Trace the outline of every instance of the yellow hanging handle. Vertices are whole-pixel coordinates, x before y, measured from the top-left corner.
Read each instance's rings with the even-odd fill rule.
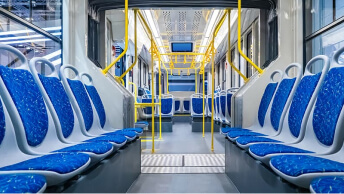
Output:
[[[103,73],[104,74],[105,74],[120,60],[126,53],[128,49],[128,0],[125,0],[125,48],[121,54],[110,64],[102,71]]]

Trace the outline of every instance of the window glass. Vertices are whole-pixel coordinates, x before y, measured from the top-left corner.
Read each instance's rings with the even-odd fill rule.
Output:
[[[62,17],[62,0],[33,0],[29,1],[5,0],[1,0],[1,7],[32,23],[41,28],[58,27],[61,29]]]
[[[231,67],[231,86],[232,88],[235,87],[235,72],[236,74],[235,69],[234,71]],[[235,64],[234,65],[235,58],[235,49],[234,47],[231,51],[231,61],[234,66]]]
[[[335,51],[344,46],[344,38],[343,34],[344,28],[344,23],[322,34],[311,40],[306,43],[306,58],[307,62],[312,58],[318,55],[325,55],[329,57],[332,57]],[[341,62],[342,60],[343,62],[344,57],[342,54]]]
[[[189,75],[169,75],[169,90],[170,92],[177,91],[190,91],[194,92],[195,90],[195,74],[191,74]]]
[[[246,49],[247,57],[252,60],[253,58],[253,46],[252,35],[252,31],[247,34],[247,42]],[[253,73],[252,72],[252,66],[247,60],[246,65],[246,74],[247,78],[251,77]]]
[[[344,16],[344,1],[342,0],[336,0],[335,4],[336,6],[336,19],[340,19],[339,18]]]
[[[61,63],[61,46],[60,44],[26,27],[19,23],[12,20],[5,16],[0,14],[0,43],[12,46],[16,48],[22,52],[26,57],[29,60],[35,57],[44,57],[49,60],[56,65]],[[1,51],[0,56],[0,61],[1,65],[5,65],[9,66],[16,65],[18,61],[15,56],[7,53],[7,51]]]
[[[305,5],[306,11],[305,15],[306,23],[305,21],[306,27],[306,34],[307,36],[317,31],[323,27],[333,22],[333,16],[334,12],[333,7],[333,0],[307,0]]]

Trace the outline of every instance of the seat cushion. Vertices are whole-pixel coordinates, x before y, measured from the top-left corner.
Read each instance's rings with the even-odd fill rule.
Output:
[[[266,136],[265,134],[257,133],[257,132],[242,130],[238,130],[240,131],[232,131],[228,132],[227,136],[230,138],[236,138],[242,136]]]
[[[237,139],[236,138],[236,142],[242,145],[246,145],[252,143],[269,142],[281,143],[281,141],[276,140],[264,137],[256,136],[242,136]]]
[[[134,124],[144,124],[148,126],[150,124],[146,121],[138,121]]]
[[[271,161],[271,165],[286,175],[295,177],[299,176],[303,174],[311,173],[334,172],[344,172],[344,163],[342,163],[323,158],[311,156],[303,155],[281,155],[283,156],[278,156],[272,157]]]
[[[311,187],[315,193],[344,193],[344,176],[332,176],[328,177],[322,177],[314,179],[311,183]]]
[[[104,154],[108,152],[113,148],[112,144],[105,142],[94,142],[90,143],[83,143],[76,145],[68,147],[59,150],[53,151],[56,152],[88,152],[96,154]]]
[[[142,133],[143,131],[143,129],[141,128],[124,128],[126,129],[121,129],[126,132],[128,131],[132,131],[138,133]]]
[[[29,170],[33,170],[52,171],[60,174],[64,174],[72,172],[78,169],[86,164],[90,159],[88,155],[87,154],[79,153],[58,153],[54,154],[51,154],[42,156],[24,161],[11,165],[0,168],[0,171],[6,171]]]
[[[42,190],[46,184],[46,180],[44,176],[40,175],[30,174],[10,174],[6,175],[0,175],[0,193],[36,193],[40,191],[42,192]]]
[[[125,140],[127,140],[125,136],[121,135],[109,135],[111,134],[105,136],[101,136],[84,141],[87,142],[106,142],[118,144],[122,144],[123,143],[127,141]]]
[[[261,157],[271,154],[284,153],[314,153],[309,151],[297,148],[294,147],[281,144],[272,144],[266,143],[268,144],[259,144],[251,145],[249,149],[250,149],[251,152],[258,156],[262,156]]]
[[[221,127],[221,132],[225,134],[231,131],[251,131],[248,129],[238,128],[224,127],[222,129]]]
[[[106,133],[102,135],[119,135],[124,136],[130,138],[135,138],[137,134],[136,133],[135,131],[125,130],[117,130],[117,131]]]

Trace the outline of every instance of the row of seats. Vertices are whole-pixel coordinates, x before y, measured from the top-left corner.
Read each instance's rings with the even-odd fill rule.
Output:
[[[143,131],[139,128],[133,128],[120,130],[111,128],[105,111],[104,106],[90,75],[85,73],[80,74],[74,66],[66,65],[61,67],[55,66],[44,58],[34,58],[29,62],[21,52],[14,48],[7,45],[0,45],[0,50],[5,50],[17,56],[21,64],[13,67],[0,66],[0,146],[0,154],[4,158],[0,163],[0,192],[14,193],[19,192],[43,192],[47,186],[60,184],[81,173],[116,151],[127,143],[136,139]],[[44,65],[52,71],[47,75],[37,72],[37,64]],[[68,70],[76,74],[72,79],[67,76]]]
[[[231,99],[233,95],[238,89],[237,88],[233,88],[226,90],[228,91],[220,90],[222,89],[218,86],[214,92],[214,120],[224,124],[226,125],[230,125],[231,121]],[[212,103],[211,98],[212,100],[212,94],[207,95],[204,99],[204,110],[202,110],[203,108],[203,94],[197,93],[199,94],[195,94],[191,95],[191,116],[194,117],[202,117],[204,111],[205,116],[211,117],[212,113]]]
[[[231,128],[227,127],[221,129],[222,133],[231,141],[236,143],[239,147],[248,151],[248,153],[268,166],[281,177],[291,183],[304,188],[310,188],[311,191],[317,193],[339,193],[344,192],[344,162],[343,158],[344,150],[344,126],[344,112],[343,108],[344,102],[344,69],[343,64],[339,64],[338,60],[340,56],[344,51],[344,48],[340,48],[334,55],[331,61],[328,57],[320,55],[314,58],[307,64],[304,75],[302,72],[302,67],[298,64],[292,64],[284,72],[276,71],[272,74],[270,83],[266,86],[258,111],[258,116],[256,121],[252,126],[245,129],[241,128]],[[322,61],[322,71],[315,74],[311,73],[311,69]],[[277,74],[282,75],[280,81],[274,81],[273,77]],[[289,75],[292,69],[296,70],[296,77],[290,77]]]

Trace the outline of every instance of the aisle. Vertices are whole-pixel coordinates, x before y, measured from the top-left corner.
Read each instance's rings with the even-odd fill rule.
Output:
[[[206,133],[204,139],[201,133],[195,133],[191,132],[191,124],[186,122],[176,122],[173,127],[173,133],[162,133],[162,141],[157,140],[155,143],[156,150],[155,154],[151,154],[151,149],[144,149],[142,152],[141,169],[142,173],[127,192],[130,193],[238,193],[237,189],[230,179],[224,173],[224,168],[225,138],[217,132],[214,135],[214,152],[210,151],[211,139],[211,133]],[[143,144],[148,147],[152,144],[148,135]]]

